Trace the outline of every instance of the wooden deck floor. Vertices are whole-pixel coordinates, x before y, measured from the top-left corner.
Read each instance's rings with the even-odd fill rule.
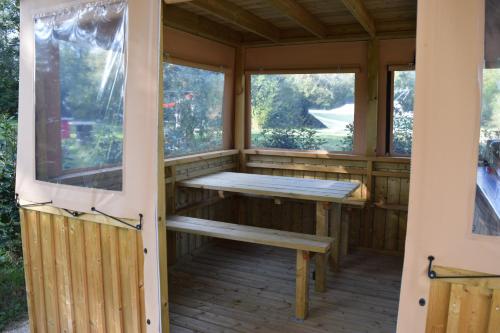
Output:
[[[171,270],[169,283],[171,324],[174,333],[201,332],[205,333],[234,332],[272,332],[299,333],[352,332],[388,333],[395,332],[402,265],[402,258],[357,252],[349,255],[342,263],[342,270],[339,274],[328,273],[328,291],[324,293],[315,293],[311,280],[310,295],[310,314],[308,319],[303,322],[297,322],[292,317],[294,312],[295,276],[295,251],[250,244],[226,242],[214,244],[195,255],[178,263]]]

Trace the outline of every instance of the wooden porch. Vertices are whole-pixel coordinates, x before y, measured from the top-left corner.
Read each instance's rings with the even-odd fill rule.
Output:
[[[315,293],[311,280],[311,299],[309,316],[307,320],[300,322],[292,318],[295,298],[295,251],[258,245],[225,241],[217,241],[177,262],[169,271],[170,311],[172,331],[177,333],[198,332],[279,332],[302,333],[351,332],[395,332],[402,265],[402,257],[381,255],[369,251],[357,250],[342,260],[342,269],[340,273],[328,273],[327,283],[328,287],[326,293]]]

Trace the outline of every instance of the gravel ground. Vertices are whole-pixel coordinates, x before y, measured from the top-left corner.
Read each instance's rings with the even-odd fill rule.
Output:
[[[12,324],[6,329],[2,332],[5,333],[29,333],[29,324],[28,319],[23,319],[23,320]]]

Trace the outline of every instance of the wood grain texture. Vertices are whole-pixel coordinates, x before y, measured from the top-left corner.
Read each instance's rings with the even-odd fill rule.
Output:
[[[432,280],[429,295],[429,304],[426,328],[426,333],[440,333],[444,332],[451,333],[474,332],[483,333],[498,332],[499,325],[499,314],[500,310],[499,303],[499,290],[495,279],[481,278],[477,279],[465,278]],[[450,274],[467,276],[476,275],[487,275],[486,273],[474,272],[453,268],[439,267],[439,272],[450,272]]]
[[[140,233],[136,231],[37,211],[33,210],[21,209],[21,220],[30,323],[31,332],[141,332],[145,331],[144,316],[144,295],[141,291],[143,282],[142,267],[143,257]]]
[[[234,224],[182,216],[170,216],[167,220],[167,229],[173,231],[188,233],[231,240],[260,244],[320,253],[325,253],[329,250],[333,240],[328,237],[302,234],[271,229]]]
[[[350,205],[352,199],[346,201],[349,205],[343,205],[341,218],[343,226],[348,225],[348,230],[342,229],[342,232],[349,234],[349,243],[342,245],[343,252],[348,247],[374,249],[383,253],[388,253],[399,255],[403,254],[406,235],[407,211],[409,187],[409,159],[388,157],[337,155],[333,154],[291,151],[262,150],[253,149],[245,151],[249,167],[247,172],[273,174],[277,171],[282,171],[283,175],[304,178],[311,174],[316,179],[343,180],[360,184],[359,188],[353,193],[352,200],[356,205]],[[314,206],[294,201],[290,201],[292,216],[290,224],[283,225],[283,230],[290,230],[314,233],[313,229],[315,224],[314,214],[309,213],[314,210]],[[261,214],[260,219],[255,221],[253,225],[264,226],[270,225],[267,214]],[[251,198],[249,204],[256,207],[265,203],[265,199]],[[276,207],[268,206],[271,211],[270,215],[275,214]],[[358,206],[357,202],[364,203]],[[356,173],[350,173],[353,169]]]
[[[308,314],[309,304],[309,253],[306,251],[302,251],[298,250],[296,256],[296,293],[295,310],[295,314],[296,318],[301,320],[305,320]]]

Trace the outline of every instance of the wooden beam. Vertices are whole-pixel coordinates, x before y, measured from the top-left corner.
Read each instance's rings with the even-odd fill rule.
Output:
[[[269,0],[268,2],[283,13],[305,29],[320,38],[325,38],[327,34],[327,27],[307,10],[299,4],[294,0]]]
[[[242,40],[242,35],[238,32],[231,29],[223,25],[175,6],[163,6],[164,15],[163,16],[163,24],[166,26],[193,34],[202,37],[233,46],[239,45]]]
[[[226,0],[193,0],[190,4],[209,12],[223,20],[231,23],[241,28],[261,36],[274,42],[278,42],[280,38],[280,30],[273,25],[250,12]]]
[[[341,0],[347,8],[356,19],[373,39],[376,35],[376,30],[375,23],[373,19],[367,10],[362,0]]]
[[[239,159],[239,170],[245,173],[246,167],[246,160],[243,151],[245,147],[246,128],[245,124],[246,114],[246,92],[245,61],[245,48],[241,47],[236,48],[235,65],[234,99],[234,148],[240,150]]]
[[[193,0],[164,0],[165,4],[169,5],[171,4],[175,4],[189,2]]]
[[[288,44],[286,45],[331,42],[358,41],[367,41],[371,39],[370,35],[357,23],[352,24],[342,24],[331,26],[327,26],[327,34],[325,38],[319,39],[303,29],[287,29],[281,30],[280,44]],[[404,20],[400,21],[393,21],[377,22],[376,28],[378,40],[393,39],[415,38],[416,34],[416,22],[413,20]],[[274,43],[250,33],[244,33],[242,46],[253,47],[257,47],[274,45]]]
[[[379,39],[374,39],[368,42],[368,68],[367,72],[368,76],[368,108],[366,118],[366,156],[376,156],[378,123],[378,83],[379,61]]]

